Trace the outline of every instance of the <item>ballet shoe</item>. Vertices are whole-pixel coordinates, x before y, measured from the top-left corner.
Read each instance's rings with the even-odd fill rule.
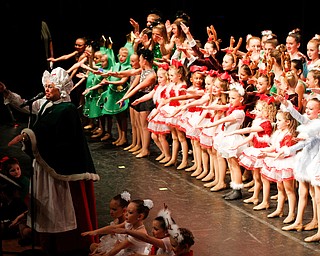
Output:
[[[111,139],[111,135],[108,133],[107,133],[99,140],[104,141],[105,141],[109,139],[110,137]]]
[[[176,161],[171,161],[171,160],[165,164],[164,165],[165,167],[169,167],[176,164]]]
[[[212,181],[205,184],[204,183],[204,187],[209,188],[211,188],[217,185],[218,183],[218,182],[214,180]]]
[[[155,160],[158,161],[162,160],[165,156],[163,153],[162,154],[158,156]]]
[[[135,158],[142,158],[149,157],[150,153],[149,151],[147,154],[142,154],[142,152],[141,152],[135,156],[137,157]]]
[[[218,184],[214,186],[210,189],[210,191],[215,192],[216,192],[226,189],[227,186],[225,185],[227,184],[219,185]]]
[[[320,234],[315,234],[315,235],[308,237],[307,237],[303,240],[306,242],[319,242],[320,240]]]
[[[207,174],[203,179],[202,177],[201,181],[205,182],[209,181],[214,180],[215,176],[210,174]]]
[[[254,207],[253,206],[253,210],[259,211],[260,210],[266,210],[271,206],[269,204],[261,203],[260,204]]]
[[[125,151],[129,151],[128,150],[134,147],[135,146],[131,144],[131,145],[128,146],[124,148]]]
[[[309,222],[311,223],[306,224],[303,226],[303,230],[308,231],[314,230],[318,228],[318,223],[316,223],[313,221]]]
[[[134,155],[138,155],[142,150],[143,149],[140,149],[131,153]]]
[[[187,172],[195,171],[197,168],[197,167],[198,166],[194,165],[184,170]]]
[[[94,128],[95,127],[91,124],[84,126],[84,130],[89,130]]]
[[[233,200],[237,200],[242,198],[242,194],[240,189],[236,190],[234,190],[236,189],[232,190],[232,193],[225,197],[223,198],[226,200],[230,200],[228,201]]]
[[[197,180],[202,179],[207,176],[207,172],[202,172],[200,175],[196,176],[196,179],[199,179]]]
[[[282,230],[287,231],[297,231],[299,232],[303,230],[303,225],[301,224],[290,224],[292,225],[282,227]]]
[[[127,151],[131,152],[135,152],[141,149],[141,147],[137,146],[133,147]]]
[[[242,201],[246,204],[252,204],[257,205],[259,201],[259,199],[257,198],[251,198],[253,197],[249,198]]]
[[[127,142],[127,140],[122,140],[120,141],[114,145],[118,146],[122,146],[126,144]]]
[[[113,144],[114,145],[115,145],[120,142],[120,138],[119,138],[111,143]]]
[[[198,171],[200,170],[195,170],[191,175],[191,177],[195,177],[201,174],[202,172],[202,170]]]
[[[171,157],[167,157],[163,158],[163,159],[159,161],[159,163],[164,164],[168,162],[169,160],[170,162]]]
[[[288,224],[294,222],[295,220],[295,216],[293,215],[290,216],[289,214],[283,221],[284,224]]]
[[[254,186],[250,188],[249,187],[248,192],[253,193],[254,191]]]
[[[186,168],[188,164],[186,163],[181,163],[177,168],[177,170],[181,170]]]
[[[244,188],[252,188],[250,187],[254,186],[254,180],[252,180],[249,182],[244,184]]]
[[[281,211],[277,211],[277,210],[267,215],[268,218],[283,217],[283,212]]]
[[[272,200],[278,200],[278,194],[274,195],[269,198]]]

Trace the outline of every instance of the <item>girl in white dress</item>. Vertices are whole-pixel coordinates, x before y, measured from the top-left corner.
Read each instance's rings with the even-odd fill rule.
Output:
[[[262,160],[258,158],[262,148],[269,147],[270,139],[273,130],[272,125],[275,118],[276,112],[276,107],[274,103],[274,98],[266,95],[261,95],[259,100],[256,102],[254,110],[251,113],[255,116],[250,127],[248,127],[234,131],[227,135],[242,134],[249,134],[246,138],[238,143],[236,147],[251,143],[251,145],[243,150],[239,157],[239,164],[248,170],[252,171],[254,182],[254,191],[252,197],[244,200],[244,203],[252,203],[257,206],[259,199],[259,194],[262,187],[262,182],[260,174],[260,170],[262,166]],[[256,210],[260,210],[264,208],[265,204],[262,204],[252,209]],[[267,195],[269,190],[267,185]]]
[[[283,216],[283,211],[286,198],[288,198],[288,203],[289,207],[288,216],[284,219],[283,223],[289,223],[294,221],[295,217],[296,203],[297,201],[295,187],[294,169],[295,161],[295,153],[292,154],[285,158],[275,158],[278,151],[285,146],[291,146],[297,143],[296,137],[297,133],[296,130],[298,123],[289,113],[278,110],[276,117],[276,122],[277,130],[272,134],[270,147],[262,148],[260,157],[263,161],[263,165],[261,169],[261,174],[263,182],[263,187],[267,186],[269,189],[266,194],[264,188],[263,200],[269,207],[269,195],[270,187],[269,182],[276,182],[278,191],[277,207],[276,210],[267,216],[268,218],[281,217]]]
[[[107,226],[91,231],[83,232],[82,236],[92,235],[94,236],[102,234],[113,234],[116,228],[122,228],[135,230],[147,235],[147,231],[144,225],[144,220],[148,217],[150,209],[154,208],[152,200],[148,199],[145,200],[137,199],[130,202],[127,208],[126,215],[126,219],[123,223],[116,225],[111,225]],[[113,255],[122,256],[128,256],[135,253],[144,254],[148,249],[148,243],[128,235],[124,240],[120,242],[115,244],[106,251],[103,255],[108,256],[115,256]],[[95,255],[101,255],[100,253]]]
[[[224,195],[225,200],[234,200],[242,198],[242,194],[241,190],[243,187],[242,177],[242,173],[238,162],[238,158],[240,154],[247,145],[245,144],[237,148],[234,148],[239,142],[244,139],[244,136],[239,134],[231,135],[226,139],[225,135],[231,132],[240,128],[244,121],[245,117],[245,91],[241,84],[237,82],[229,84],[229,104],[225,105],[217,105],[214,107],[218,110],[225,109],[226,111],[226,116],[206,126],[207,127],[213,127],[218,125],[223,124],[222,128],[222,132],[215,136],[214,145],[215,149],[220,153],[223,158],[226,158],[231,175],[231,181],[230,186],[232,189],[232,191]]]
[[[319,199],[320,193],[318,177],[320,172],[319,167],[320,156],[319,153],[320,146],[319,142],[320,126],[320,121],[319,117],[320,113],[320,101],[316,98],[309,99],[306,106],[306,110],[304,115],[302,115],[294,108],[290,102],[282,98],[280,98],[282,105],[286,107],[286,109],[300,124],[297,129],[299,133],[298,138],[301,140],[295,145],[291,147],[285,147],[279,152],[279,156],[287,156],[298,151],[296,158],[294,173],[296,179],[299,183],[299,196],[297,214],[296,218],[293,224],[281,228],[284,230],[295,230],[299,231],[304,230],[310,230],[318,228],[318,223],[320,212],[320,208]],[[303,225],[303,217],[308,201],[309,191],[312,198],[313,206],[313,217],[310,223]],[[304,240],[307,242],[320,241],[320,231],[318,231],[314,236],[308,237]]]

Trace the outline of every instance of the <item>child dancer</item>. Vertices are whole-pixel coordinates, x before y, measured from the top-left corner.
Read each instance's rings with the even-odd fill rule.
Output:
[[[294,146],[287,148],[283,147],[279,152],[279,156],[287,156],[301,149],[303,149],[297,153],[297,156],[294,171],[295,178],[299,183],[299,188],[298,192],[299,198],[296,218],[293,224],[281,228],[284,230],[294,230],[301,231],[302,229],[307,230],[311,230],[318,227],[317,209],[314,192],[314,187],[310,186],[312,174],[311,168],[316,168],[310,164],[315,160],[320,161],[316,158],[319,151],[319,147],[317,139],[312,142],[309,141],[314,137],[319,137],[320,125],[320,120],[318,117],[320,113],[320,102],[318,99],[314,98],[309,99],[307,103],[305,115],[301,115],[292,105],[290,102],[279,96],[281,102],[291,114],[300,124],[297,128],[299,135],[297,137],[305,141],[299,142]],[[310,223],[303,226],[303,216],[308,202],[309,190],[310,188],[310,194],[312,198],[313,208],[313,218]],[[312,177],[316,179],[316,176]]]
[[[295,154],[293,154],[285,158],[275,158],[274,156],[281,147],[294,145],[296,142],[296,137],[297,133],[296,130],[298,123],[288,112],[283,112],[282,110],[278,110],[276,117],[277,130],[271,136],[271,147],[261,149],[261,153],[260,157],[263,157],[263,166],[261,169],[261,174],[263,182],[263,186],[267,185],[270,188],[268,181],[277,182],[278,195],[277,206],[276,210],[267,216],[268,218],[281,217],[283,216],[283,209],[287,197],[288,199],[289,209],[288,216],[284,219],[283,223],[289,223],[295,220],[296,200],[294,172]],[[269,193],[265,194],[263,196],[265,202],[269,197]]]
[[[169,230],[171,245],[175,256],[194,256],[193,251],[191,248],[194,244],[195,243],[193,234],[192,233],[189,229],[184,228],[180,228],[176,225],[172,225],[171,229]]]
[[[109,204],[110,214],[113,220],[111,221],[110,225],[115,225],[123,223],[125,220],[126,210],[131,198],[130,192],[124,191],[122,193],[117,195],[112,198]],[[120,235],[105,235],[100,238],[100,242],[98,243],[92,243],[90,246],[90,250],[91,254],[89,255],[94,255],[108,251],[116,242],[120,242],[124,240],[125,240],[125,236],[118,234]]]
[[[174,97],[171,97],[165,101],[168,102],[175,100],[179,100],[181,104],[178,108],[177,106],[175,111],[174,116],[178,116],[177,127],[180,131],[184,132],[186,136],[190,140],[192,147],[195,164],[197,164],[201,174],[202,170],[201,159],[201,151],[199,142],[197,138],[200,132],[201,131],[188,122],[194,116],[198,116],[201,109],[197,104],[192,104],[204,95],[204,86],[205,76],[204,72],[207,68],[194,65],[190,67],[190,75],[191,73],[190,81],[192,85],[186,89],[186,94]],[[191,176],[196,176],[200,174],[198,174]]]
[[[215,137],[214,144],[215,149],[220,153],[223,158],[226,158],[231,175],[231,181],[230,185],[232,189],[231,191],[223,196],[226,200],[234,200],[242,198],[241,188],[243,188],[242,177],[242,173],[237,159],[240,154],[247,145],[243,145],[237,148],[232,148],[241,141],[245,138],[241,135],[237,134],[230,136],[226,139],[224,135],[240,128],[244,120],[245,116],[245,111],[244,113],[245,105],[245,93],[244,89],[240,83],[234,82],[229,85],[229,104],[225,105],[216,105],[215,108],[218,109],[223,109],[227,110],[226,116],[218,120],[207,126],[208,127],[216,126],[223,123],[223,132],[221,132]]]
[[[155,159],[161,163],[167,163],[171,158],[170,147],[166,137],[170,132],[170,128],[159,119],[160,115],[155,115],[158,111],[157,108],[161,99],[161,94],[166,88],[169,82],[168,77],[168,73],[169,65],[163,65],[157,69],[157,79],[158,83],[153,89],[153,90],[141,97],[135,100],[130,105],[135,106],[138,104],[145,101],[152,99],[156,107],[151,111],[147,118],[148,122],[148,129],[151,133],[151,137],[154,141],[162,153]]]
[[[171,228],[171,224],[172,220],[170,211],[165,207],[164,209],[160,210],[156,218],[152,222],[152,232],[153,236],[136,231],[132,230],[124,229],[117,229],[113,231],[121,234],[126,234],[148,243],[152,246],[148,255],[161,255],[166,256],[164,255],[174,256],[174,252],[172,251],[172,247],[170,241],[169,229]]]
[[[127,207],[126,215],[126,219],[123,223],[116,225],[111,225],[107,226],[91,231],[83,232],[82,236],[92,235],[94,236],[102,234],[111,234],[117,228],[123,228],[135,230],[147,234],[144,224],[144,220],[148,217],[150,209],[154,208],[152,200],[148,199],[144,200],[137,199],[131,201]],[[148,243],[142,241],[134,238],[128,235],[125,240],[115,244],[106,251],[105,256],[113,256],[117,254],[122,250],[121,256],[128,256],[134,253],[138,253],[143,254],[148,247]]]
[[[262,160],[258,158],[261,148],[269,147],[270,138],[272,131],[272,122],[274,121],[276,113],[276,108],[274,104],[274,98],[265,96],[262,95],[260,99],[256,103],[253,113],[255,117],[252,123],[251,127],[247,127],[239,130],[234,131],[226,135],[243,134],[250,133],[245,139],[235,146],[235,148],[251,142],[252,146],[245,148],[239,157],[239,164],[247,169],[253,171],[254,187],[254,191],[252,197],[244,200],[244,203],[252,203],[257,206],[259,199],[259,193],[262,187],[262,183],[260,173],[260,169],[262,166]]]
[[[165,118],[165,123],[170,127],[172,139],[172,150],[171,157],[170,161],[165,164],[166,167],[173,165],[177,162],[180,145],[182,150],[182,160],[180,164],[177,168],[178,170],[186,168],[188,164],[188,146],[186,138],[185,133],[177,128],[177,123],[178,119],[177,116],[169,117],[176,111],[176,107],[180,106],[180,102],[178,100],[174,100],[164,105],[160,104],[158,107],[161,115]],[[182,63],[178,61],[173,60],[170,66],[169,71],[169,76],[170,82],[168,86],[164,92],[164,99],[177,96],[186,94],[187,85],[187,81],[186,72]]]
[[[221,130],[222,124],[214,127],[202,128],[199,137],[200,144],[202,151],[206,151],[202,155],[202,160],[204,168],[203,172],[200,174],[202,176],[203,173],[208,173],[201,181],[211,181],[203,185],[206,187],[211,189],[211,191],[218,191],[226,187],[225,181],[226,169],[226,160],[219,155],[213,145],[214,138]],[[200,118],[201,119],[197,118],[196,122],[196,126],[205,126],[219,119],[224,116],[225,111],[214,110],[210,109],[211,107],[216,105],[214,104],[219,104],[223,105],[227,104],[227,96],[226,92],[229,84],[229,81],[225,74],[220,75],[215,72],[209,72],[205,80],[206,81],[207,93],[201,98],[206,99],[205,104],[201,103],[200,102],[199,106],[204,105]],[[205,167],[209,165],[209,173]],[[209,156],[209,159],[206,158],[206,152]]]

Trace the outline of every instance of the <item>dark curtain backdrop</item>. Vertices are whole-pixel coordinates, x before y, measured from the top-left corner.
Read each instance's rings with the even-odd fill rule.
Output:
[[[1,58],[0,81],[4,82],[12,89],[23,95],[27,98],[35,95],[42,90],[41,78],[44,70],[42,48],[40,39],[41,19],[45,20],[50,28],[53,39],[55,56],[59,56],[73,51],[74,40],[78,37],[84,36],[93,39],[97,39],[103,34],[107,37],[111,37],[114,43],[113,48],[116,53],[125,42],[125,37],[132,29],[128,19],[131,17],[138,21],[142,28],[145,24],[147,15],[153,8],[161,12],[163,19],[173,21],[178,10],[184,10],[191,18],[191,24],[190,28],[195,38],[200,39],[203,44],[207,37],[206,26],[214,25],[219,37],[222,41],[221,48],[228,47],[230,36],[234,36],[236,40],[249,34],[260,36],[262,30],[271,29],[279,38],[280,42],[285,42],[285,38],[289,31],[297,27],[302,30],[303,40],[301,50],[306,53],[306,43],[315,33],[320,33],[316,19],[318,15],[317,8],[302,2],[298,5],[291,2],[277,1],[261,2],[239,1],[235,2],[213,1],[209,4],[204,1],[177,0],[145,1],[113,1],[111,6],[110,1],[61,0],[51,1],[43,1],[39,4],[32,1],[21,1],[1,0],[0,5],[0,20],[1,38],[0,42]],[[69,63],[60,62],[63,67]],[[241,48],[245,48],[245,42],[243,42]]]

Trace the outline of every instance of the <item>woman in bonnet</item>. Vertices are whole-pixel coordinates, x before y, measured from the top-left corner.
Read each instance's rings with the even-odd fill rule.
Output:
[[[68,74],[64,69],[57,67],[50,74],[47,70],[43,74],[42,81],[45,91],[45,97],[34,101],[32,105],[32,112],[37,115],[34,124],[30,127],[23,129],[21,133],[9,142],[8,147],[22,141],[23,145],[22,150],[32,154],[34,171],[33,177],[33,195],[34,201],[33,228],[39,235],[42,248],[49,255],[87,255],[90,244],[94,241],[92,236],[82,237],[80,232],[97,229],[97,220],[93,182],[100,179],[96,172],[86,139],[83,133],[81,122],[75,105],[71,102],[69,94],[72,88],[73,83]],[[4,97],[6,102],[18,108],[25,102],[20,96],[4,88]]]

